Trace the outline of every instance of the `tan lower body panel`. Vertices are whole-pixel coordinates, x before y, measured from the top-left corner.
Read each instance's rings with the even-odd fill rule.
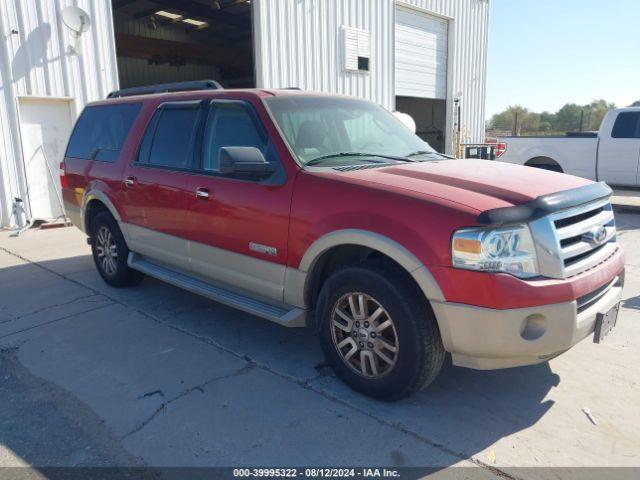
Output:
[[[236,288],[261,298],[283,302],[285,295],[285,276],[286,266],[206,245],[138,226],[128,223],[122,223],[121,227],[129,248],[133,251],[161,265],[191,272],[195,277]],[[295,303],[291,304],[297,307],[304,307]]]
[[[198,243],[190,242],[189,246],[192,271],[200,276],[240,288],[265,298],[282,301],[284,296],[284,280],[285,266]]]
[[[65,214],[71,223],[82,231],[84,231],[84,226],[82,218],[82,212],[81,207],[77,205],[67,201],[65,201],[64,204]]]
[[[578,314],[576,301],[518,309],[500,310],[443,302],[432,302],[434,312],[438,319],[445,349],[451,353],[455,365],[478,369],[496,369],[541,363],[569,349],[594,331],[597,314],[606,312],[620,301],[622,293],[621,287],[613,287],[602,298],[585,310]]]
[[[130,250],[154,260],[163,265],[176,267],[185,270],[189,270],[189,242],[181,238],[161,233],[129,223],[120,223],[123,235]]]

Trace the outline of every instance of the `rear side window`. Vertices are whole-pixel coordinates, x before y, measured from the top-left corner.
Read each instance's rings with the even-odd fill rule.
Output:
[[[65,156],[75,158],[113,162],[117,159],[123,144],[135,119],[141,108],[141,103],[132,103],[130,104],[100,105],[86,107],[76,123],[69,142]]]
[[[621,112],[618,116],[615,122],[612,133],[612,138],[640,138],[640,112]]]
[[[152,165],[162,166],[172,168],[190,168],[193,160],[193,145],[197,129],[198,118],[200,110],[196,108],[163,108],[158,119],[149,152],[147,162]],[[143,143],[139,160],[145,162],[146,151]]]

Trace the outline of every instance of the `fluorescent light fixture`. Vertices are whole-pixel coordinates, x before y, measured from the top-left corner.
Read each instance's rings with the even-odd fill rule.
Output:
[[[209,26],[207,22],[189,18],[186,18],[181,21],[183,22],[198,27],[202,27]]]
[[[162,10],[160,10],[155,12],[155,15],[157,15],[173,20],[177,20],[182,18],[182,15]]]

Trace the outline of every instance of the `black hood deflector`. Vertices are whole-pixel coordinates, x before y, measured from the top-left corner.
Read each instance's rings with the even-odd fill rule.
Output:
[[[498,208],[485,211],[478,216],[478,223],[485,225],[499,225],[530,222],[554,212],[578,206],[587,203],[610,197],[613,193],[610,187],[604,182],[599,182],[568,190],[541,196],[528,203],[511,207]]]

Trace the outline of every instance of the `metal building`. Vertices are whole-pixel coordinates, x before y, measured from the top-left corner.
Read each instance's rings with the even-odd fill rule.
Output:
[[[12,212],[15,198],[22,198],[29,220],[48,220],[62,215],[58,200],[58,169],[73,122],[86,103],[104,97],[113,89],[171,81],[210,78],[220,81],[226,87],[297,87],[307,90],[335,92],[368,98],[390,109],[409,113],[416,120],[418,134],[439,150],[453,153],[457,131],[462,142],[482,142],[484,137],[484,109],[489,0],[26,0],[0,1],[0,90],[0,227],[15,226],[16,219]],[[88,30],[79,34],[63,22],[62,12],[68,6],[78,6],[88,14]]]

